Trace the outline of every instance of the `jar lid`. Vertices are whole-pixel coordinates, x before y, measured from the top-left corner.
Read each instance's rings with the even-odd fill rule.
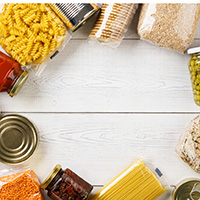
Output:
[[[196,48],[191,48],[187,50],[187,54],[191,54],[198,53],[200,52],[200,47],[194,47]]]
[[[11,97],[12,97],[18,94],[18,93],[21,89],[26,81],[28,77],[28,72],[26,71],[25,70],[17,80],[13,87],[12,88],[9,94]]]
[[[6,164],[17,164],[26,161],[34,152],[37,146],[38,142],[38,135],[36,129],[32,123],[26,118],[20,115],[9,115],[2,117],[0,120],[0,162],[2,162]]]
[[[44,191],[46,189],[56,176],[60,170],[61,169],[61,165],[58,164],[58,166],[57,164],[49,175],[41,185],[41,187]]]

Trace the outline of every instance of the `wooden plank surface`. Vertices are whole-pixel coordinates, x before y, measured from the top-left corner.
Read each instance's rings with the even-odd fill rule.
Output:
[[[29,118],[38,128],[40,136],[40,142],[37,150],[33,157],[25,164],[33,169],[38,175],[42,182],[54,166],[59,163],[64,167],[68,167],[72,169],[91,183],[95,185],[104,185],[136,159],[142,156],[146,162],[149,162],[160,168],[167,178],[170,185],[175,184],[180,180],[187,177],[199,177],[199,175],[192,170],[184,163],[179,159],[174,150],[176,146],[179,137],[191,119],[197,115],[191,114],[44,114],[46,113],[38,114],[21,114]],[[0,164],[0,169],[3,169],[7,166]]]
[[[163,49],[139,40],[128,40],[123,41],[120,47],[115,50],[101,46],[91,45],[86,41],[78,40],[72,40],[66,47],[46,68],[39,78],[31,74],[26,84],[23,88],[19,95],[12,99],[4,94],[0,94],[1,110],[5,112],[87,112],[187,112],[199,112],[200,110],[195,104],[193,100],[193,96],[187,64],[190,58],[189,56]]]
[[[6,93],[0,93],[0,109],[3,115],[10,113],[19,113],[33,121],[38,128],[40,136],[40,141],[38,149],[32,158],[24,164],[19,166],[28,166],[37,173],[42,182],[54,166],[59,163],[64,167],[70,168],[95,186],[95,191],[105,184],[138,157],[143,156],[145,160],[158,166],[166,176],[170,185],[176,184],[179,180],[189,177],[200,177],[177,157],[174,151],[179,137],[188,123],[200,110],[194,103],[187,64],[189,56],[163,49],[140,40],[136,30],[139,12],[137,12],[123,41],[119,48],[115,50],[100,46],[95,46],[88,43],[87,39],[96,18],[92,19],[73,35],[72,39],[62,52],[50,63],[40,77],[36,77],[32,72],[29,79],[18,96],[10,99]],[[200,26],[198,25],[193,46],[200,46]],[[170,191],[158,200],[170,200]],[[0,163],[0,170],[11,167]]]
[[[114,50],[109,48],[88,44],[87,38],[95,20],[95,16],[79,30],[74,34],[73,38],[65,48],[53,61],[39,77],[36,77],[31,73],[29,79],[20,94],[13,99],[9,99],[5,94],[0,94],[1,110],[5,112],[88,112],[199,112],[199,108],[194,103],[187,64],[190,56],[180,54],[165,49],[159,48],[144,41],[139,41],[138,39],[136,27],[138,19],[138,11],[124,40],[118,49]],[[200,26],[197,27],[196,38],[192,46],[196,46],[200,45]]]

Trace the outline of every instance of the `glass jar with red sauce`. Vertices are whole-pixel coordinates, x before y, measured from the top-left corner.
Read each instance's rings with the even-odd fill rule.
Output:
[[[28,72],[22,70],[20,64],[2,52],[0,50],[0,92],[6,92],[12,97],[16,95],[24,84],[28,77]]]
[[[48,191],[48,195],[51,199],[56,200],[87,200],[93,188],[93,186],[88,183],[76,174],[69,169],[63,170],[60,165],[57,165],[53,170],[46,180],[42,183],[41,188]]]

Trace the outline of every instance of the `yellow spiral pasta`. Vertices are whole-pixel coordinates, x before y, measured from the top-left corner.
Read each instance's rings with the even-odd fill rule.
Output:
[[[10,55],[23,66],[32,65],[38,65],[44,60],[47,55],[52,55],[56,49],[63,41],[66,34],[66,30],[64,25],[62,21],[55,15],[51,9],[48,4],[34,3],[36,4],[26,3],[28,4],[22,3],[13,4],[5,4],[2,12],[0,16],[0,44],[6,51]]]

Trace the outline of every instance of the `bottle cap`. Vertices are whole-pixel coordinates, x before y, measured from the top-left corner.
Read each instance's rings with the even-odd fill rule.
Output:
[[[61,169],[61,165],[57,164],[59,165],[56,165],[55,167],[49,175],[41,185],[41,187],[44,191],[46,189],[56,176],[60,170]]]
[[[38,135],[36,129],[32,123],[26,118],[20,115],[6,115],[0,119],[0,162],[2,162],[6,164],[18,164],[25,161],[32,156],[38,144]]]
[[[12,97],[18,94],[18,93],[21,89],[26,81],[28,77],[28,72],[26,71],[25,70],[17,80],[13,87],[12,88],[9,94],[11,97]]]

